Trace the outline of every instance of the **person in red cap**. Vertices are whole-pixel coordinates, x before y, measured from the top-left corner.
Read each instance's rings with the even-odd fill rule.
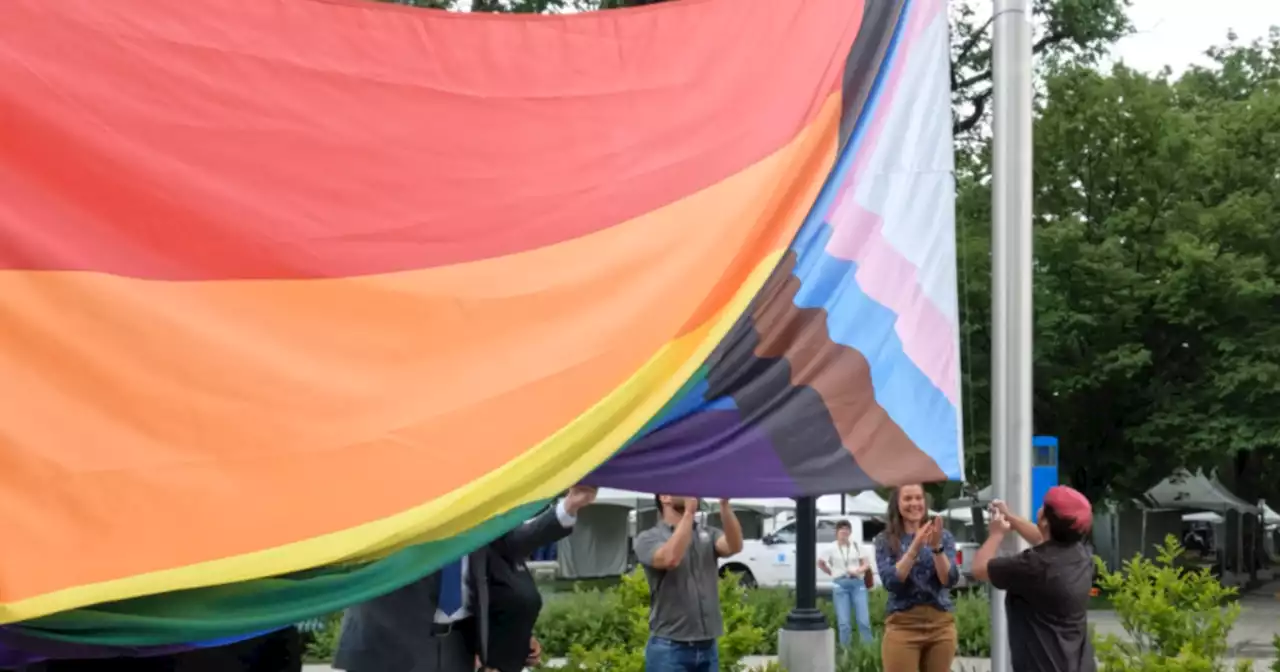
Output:
[[[1091,550],[1084,544],[1092,529],[1092,510],[1090,502],[1079,492],[1067,486],[1055,486],[1048,491],[1035,523],[1012,515],[1003,502],[994,502],[988,538],[976,554],[973,565],[973,576],[1006,591],[1006,610],[1012,671],[1017,672],[1096,672],[1096,664],[1087,622],[1088,606],[1094,579],[1094,565]],[[1006,535],[1012,530],[1033,546],[1014,556],[996,557]]]

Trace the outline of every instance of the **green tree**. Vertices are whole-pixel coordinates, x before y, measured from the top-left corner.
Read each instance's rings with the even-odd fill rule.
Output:
[[[1178,466],[1215,468],[1232,456],[1256,485],[1250,496],[1265,494],[1267,474],[1257,467],[1280,446],[1280,308],[1280,238],[1275,234],[1280,193],[1280,138],[1275,121],[1280,115],[1280,32],[1265,41],[1210,50],[1214,64],[1173,79],[1167,71],[1152,77],[1118,66],[1105,73],[1076,63],[1054,68],[1046,80],[1035,128],[1036,324],[1035,416],[1037,430],[1062,437],[1064,475],[1091,495],[1140,493]],[[989,345],[989,184],[981,168],[983,147],[960,179],[958,216],[966,233],[960,246],[965,274],[966,330],[975,351]],[[982,352],[968,361],[970,388],[985,391],[989,357]],[[987,408],[979,408],[976,419],[985,428]]]

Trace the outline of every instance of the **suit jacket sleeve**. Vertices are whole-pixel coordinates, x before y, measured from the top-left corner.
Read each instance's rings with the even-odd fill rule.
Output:
[[[399,589],[349,608],[343,621],[335,662],[341,669],[370,670],[388,669],[408,663],[419,665],[434,660],[433,640],[422,633],[431,633],[440,586],[440,573],[434,573]]]
[[[561,523],[557,507],[552,507],[540,515],[505,534],[471,555],[472,578],[475,585],[478,651],[482,661],[489,661],[489,608],[488,577],[494,570],[492,564],[497,558],[488,557],[489,552],[495,555],[507,565],[513,567],[533,554],[537,549],[566,537],[572,532],[572,528]]]
[[[552,507],[538,516],[505,534],[492,543],[492,548],[500,555],[512,562],[525,559],[533,554],[537,549],[569,536],[573,529],[562,524],[557,514],[556,507]]]

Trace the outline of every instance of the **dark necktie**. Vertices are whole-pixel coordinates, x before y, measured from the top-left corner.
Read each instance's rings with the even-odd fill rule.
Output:
[[[462,606],[462,572],[461,559],[444,566],[441,570],[441,580],[438,607],[446,615],[452,617]]]

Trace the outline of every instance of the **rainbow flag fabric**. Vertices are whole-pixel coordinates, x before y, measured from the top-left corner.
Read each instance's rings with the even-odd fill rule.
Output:
[[[0,14],[0,388],[0,658],[132,655],[219,643],[331,612],[407,584],[519,523],[575,482],[711,497],[812,495],[963,476],[946,6],[943,0],[684,0],[639,8],[561,16],[463,15],[355,0],[5,0]]]

